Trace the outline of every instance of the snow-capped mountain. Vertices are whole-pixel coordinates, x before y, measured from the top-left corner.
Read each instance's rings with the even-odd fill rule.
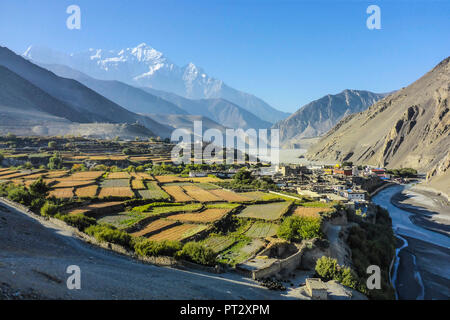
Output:
[[[41,63],[66,65],[87,74],[92,77],[104,80],[118,80],[135,86],[148,87],[159,90],[168,91],[192,99],[224,98],[240,106],[264,120],[273,123],[278,120],[286,118],[288,114],[275,109],[262,100],[250,94],[239,91],[228,86],[220,80],[210,77],[202,69],[191,63],[183,67],[178,66],[158,51],[144,43],[136,47],[117,50],[92,49],[78,53],[66,54],[42,47],[30,46],[22,55],[28,59]]]

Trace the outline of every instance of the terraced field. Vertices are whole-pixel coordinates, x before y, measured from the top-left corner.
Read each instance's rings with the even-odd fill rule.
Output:
[[[181,224],[183,225],[176,226],[160,232],[149,237],[150,240],[158,241],[167,240],[177,241],[181,241],[198,233],[206,229],[208,227],[204,225],[192,224]]]
[[[167,185],[162,187],[163,190],[173,197],[176,202],[190,202],[195,201],[195,200],[184,192],[183,188],[177,185]]]
[[[311,217],[320,217],[320,214],[318,213],[323,213],[332,211],[334,209],[330,208],[311,207],[307,207],[300,206],[296,207],[293,213],[294,216]]]
[[[250,198],[234,192],[222,189],[218,189],[216,190],[209,190],[209,192],[226,201],[231,202],[245,202],[252,201],[252,199]]]
[[[135,197],[135,195],[133,191],[132,191],[130,187],[102,187],[99,194],[99,198],[115,197],[126,198],[131,198]]]
[[[131,178],[131,175],[127,172],[110,172],[107,177],[107,179],[127,179]]]
[[[279,227],[277,224],[261,222],[255,222],[249,229],[245,234],[247,236],[253,238],[264,238],[274,236],[276,235]]]
[[[103,188],[122,187],[129,187],[130,185],[130,180],[128,179],[106,179],[101,183],[101,187]]]
[[[185,178],[172,175],[165,175],[161,176],[155,176],[155,178],[158,182],[163,183],[180,182],[188,181],[189,180]]]
[[[82,187],[95,184],[96,182],[93,180],[78,180],[62,179],[58,179],[55,185],[53,185],[53,188],[58,188],[77,187]]]
[[[193,185],[194,186],[183,186],[184,191],[191,197],[200,202],[213,202],[222,201],[222,199],[210,192]]]
[[[75,194],[77,197],[84,198],[92,198],[96,196],[98,189],[99,189],[97,185],[91,185],[93,186],[89,186],[78,188],[76,189]]]
[[[72,198],[74,197],[74,188],[72,187],[68,188],[61,188],[50,190],[48,197],[53,197],[65,199]]]
[[[138,178],[133,178],[131,181],[131,183],[132,189],[137,190],[147,189],[146,188],[143,180]]]
[[[278,219],[287,212],[292,202],[276,202],[264,204],[251,205],[245,208],[237,217],[244,218],[250,218],[268,220],[276,220]]]
[[[153,221],[140,230],[130,234],[133,236],[137,237],[144,236],[158,232],[159,232],[163,229],[166,229],[176,225],[176,222],[163,219],[158,219],[160,220]]]
[[[234,237],[226,236],[217,236],[213,237],[210,237],[203,242],[204,245],[212,250],[217,253],[218,253],[228,248],[233,245],[235,241]]]
[[[167,217],[167,219],[177,221],[184,222],[207,223],[211,223],[219,220],[223,218],[231,210],[225,209],[206,209],[206,210],[199,212],[190,213],[176,214]]]
[[[147,181],[146,186],[147,184],[147,190],[138,190],[139,195],[144,199],[169,199],[169,195],[159,187],[157,183],[154,181]]]

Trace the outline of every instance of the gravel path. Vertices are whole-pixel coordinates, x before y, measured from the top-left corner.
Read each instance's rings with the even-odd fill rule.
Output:
[[[280,299],[289,298],[285,294],[263,288],[251,280],[235,274],[213,274],[160,267],[144,264],[127,257],[88,244],[48,222],[40,222],[33,217],[0,202],[0,298],[49,299]],[[81,290],[67,290],[66,281],[70,275],[65,272],[68,265],[78,265],[81,269]]]

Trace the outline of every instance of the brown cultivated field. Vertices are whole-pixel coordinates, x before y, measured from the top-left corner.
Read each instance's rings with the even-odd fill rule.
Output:
[[[87,197],[91,198],[96,196],[98,188],[98,186],[96,185],[91,185],[93,186],[88,186],[79,188],[75,191],[75,195],[78,197]]]
[[[129,173],[127,172],[112,172],[108,174],[107,179],[129,179],[131,177]]]
[[[167,240],[180,241],[197,233],[207,228],[207,226],[194,224],[181,224],[183,225],[176,226],[163,231],[149,237],[150,240],[158,241]]]
[[[47,174],[45,173],[35,173],[37,174],[33,174],[22,177],[27,180],[33,179],[34,180],[44,176],[45,175]]]
[[[206,223],[211,223],[221,219],[231,210],[228,209],[207,209],[203,211],[196,213],[186,213],[172,215],[166,218],[170,220],[185,222]]]
[[[53,178],[59,178],[64,176],[67,175],[68,171],[52,171],[46,174],[46,178],[52,179]]]
[[[106,210],[110,210],[113,211],[119,208],[122,208],[122,202],[118,201],[114,201],[116,202],[104,202],[92,204],[82,207],[66,211],[65,213],[70,214],[77,214],[82,213],[84,214],[92,212],[101,212]]]
[[[252,199],[231,191],[221,189],[218,189],[214,190],[209,190],[209,192],[224,200],[228,202],[243,202],[252,201]]]
[[[126,197],[130,198],[135,197],[135,195],[133,191],[132,191],[130,187],[108,187],[104,188],[101,188],[99,195],[99,198],[114,197]]]
[[[222,199],[208,191],[202,189],[196,186],[183,186],[183,188],[188,195],[198,201],[203,202],[210,202],[223,201]]]
[[[322,213],[328,212],[334,210],[330,208],[310,207],[304,207],[298,206],[293,213],[293,215],[297,216],[308,217],[318,217],[320,216],[319,213],[324,212]]]
[[[77,172],[68,177],[71,179],[74,180],[95,180],[101,177],[104,173],[104,171],[86,171],[84,172]]]
[[[52,197],[53,196],[57,198],[73,198],[74,196],[74,192],[73,194],[74,189],[73,187],[71,188],[63,188],[55,189],[50,191],[48,197]]]
[[[95,184],[95,181],[93,180],[78,180],[60,179],[56,179],[59,181],[52,187],[57,188],[77,187],[82,187],[90,185]]]
[[[188,196],[180,186],[163,186],[162,189],[172,196],[176,202],[188,202],[195,201],[192,197]]]
[[[180,177],[179,177],[172,175],[166,175],[162,176],[155,176],[156,180],[157,180],[161,183],[179,182],[189,181],[188,180],[188,179]]]
[[[146,188],[142,179],[136,178],[135,178],[131,180],[131,183],[132,189],[139,190],[141,190],[146,189]]]
[[[164,229],[175,225],[177,223],[176,222],[163,219],[159,219],[150,223],[140,230],[131,234],[133,236],[138,237],[147,235],[147,234],[156,232],[162,229]]]
[[[150,174],[142,172],[131,172],[130,174],[132,177],[141,179],[146,180],[156,180]]]

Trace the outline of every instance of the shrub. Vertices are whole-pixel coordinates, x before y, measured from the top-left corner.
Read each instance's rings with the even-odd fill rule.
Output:
[[[323,279],[326,281],[332,280],[338,278],[339,272],[339,266],[336,259],[333,259],[329,257],[323,256],[317,260],[315,268],[316,273]]]
[[[31,194],[29,192],[25,187],[21,186],[15,186],[11,185],[8,189],[8,192],[7,197],[11,200],[20,204],[28,206],[31,204],[32,198]]]
[[[85,229],[85,232],[90,235],[95,237],[98,241],[114,243],[128,248],[132,248],[132,238],[129,234],[114,227],[109,225],[92,225]]]
[[[322,256],[321,258],[317,260],[315,268],[316,273],[325,281],[334,280],[340,283],[345,286],[355,289],[357,289],[360,287],[359,283],[359,279],[355,272],[351,268],[347,267],[343,268],[338,265],[337,260],[326,256]]]
[[[52,217],[58,213],[59,207],[59,206],[49,201],[46,201],[40,210],[40,214],[43,216],[50,216]]]
[[[95,219],[90,217],[86,217],[84,214],[66,215],[56,214],[55,217],[63,221],[69,225],[77,228],[78,230],[83,231],[89,227],[96,224],[96,220]]]
[[[206,265],[213,265],[216,263],[216,259],[217,255],[214,251],[209,248],[207,248],[199,243],[193,242],[189,242],[184,245],[182,250],[177,253],[177,257],[182,258],[195,263]]]
[[[321,217],[311,217],[291,216],[284,219],[278,231],[278,237],[291,241],[300,241],[303,239],[310,239],[322,236],[321,235],[320,227],[321,225]]]
[[[134,247],[136,254],[143,256],[174,256],[178,251],[182,249],[182,243],[175,241],[153,241],[146,239],[135,242]]]
[[[47,194],[48,195],[50,188],[45,182],[44,182],[42,177],[40,177],[40,178],[32,183],[29,188],[30,192],[31,195],[36,198],[46,198]]]

